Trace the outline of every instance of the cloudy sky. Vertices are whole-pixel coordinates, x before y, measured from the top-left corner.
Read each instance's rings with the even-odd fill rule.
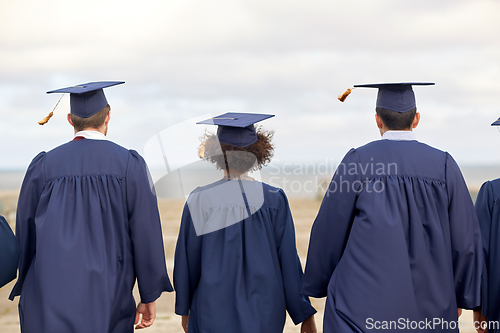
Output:
[[[70,97],[64,96],[51,121],[43,127],[36,123],[53,109],[60,96],[44,94],[49,90],[98,80],[124,80],[125,84],[107,89],[106,94],[113,110],[108,138],[142,154],[159,132],[173,166],[195,161],[197,138],[206,127],[194,124],[195,120],[229,111],[268,113],[277,115],[261,124],[266,128],[275,130],[275,163],[339,162],[348,149],[379,138],[374,121],[375,89],[356,89],[343,104],[336,97],[353,84],[384,82],[417,81],[436,82],[435,86],[415,87],[418,109],[423,117],[416,133],[421,141],[450,152],[461,165],[500,164],[500,132],[489,125],[500,116],[500,0],[421,0],[417,1],[385,0],[340,1],[336,0],[285,1],[189,0],[136,1],[122,0],[0,0],[0,130],[2,134],[0,169],[24,169],[39,151],[48,150],[72,138],[72,129],[66,121]]]

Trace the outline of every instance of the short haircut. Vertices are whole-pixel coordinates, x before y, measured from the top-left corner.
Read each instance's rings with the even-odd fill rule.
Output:
[[[402,113],[383,108],[376,107],[376,113],[378,114],[385,125],[389,130],[404,130],[411,129],[416,113],[416,107],[407,112]]]
[[[243,173],[247,171],[255,171],[260,169],[271,161],[274,151],[274,147],[271,142],[275,131],[269,131],[263,130],[260,126],[256,128],[257,140],[256,142],[246,147],[241,147],[223,143],[219,143],[216,134],[211,133],[207,133],[201,138],[202,142],[200,146],[198,154],[201,159],[214,163],[217,169],[230,171],[226,169],[229,167],[239,173]],[[229,153],[231,152],[247,152],[248,154]]]
[[[98,112],[90,117],[86,118],[79,117],[72,113],[70,113],[70,117],[74,127],[76,131],[81,131],[87,128],[92,128],[96,129],[103,125],[108,114],[110,110],[109,104]]]

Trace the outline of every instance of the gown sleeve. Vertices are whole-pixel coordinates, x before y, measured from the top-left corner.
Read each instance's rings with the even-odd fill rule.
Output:
[[[175,251],[174,274],[174,284],[176,292],[175,313],[179,315],[188,315],[190,310],[194,292],[198,284],[201,274],[201,256],[202,236],[197,236],[190,213],[189,205],[186,203],[183,211],[180,229]],[[197,193],[192,193],[188,199],[189,203]]]
[[[16,237],[20,247],[19,272],[18,279],[9,297],[11,301],[16,296],[20,295],[27,272],[35,255],[36,249],[36,233],[34,220],[42,191],[45,185],[45,179],[43,171],[45,152],[41,152],[33,159],[26,173],[22,184],[17,206],[16,219]]]
[[[322,202],[317,216],[312,227],[305,271],[302,283],[302,294],[318,298],[327,296],[328,284],[334,270],[341,258],[347,242],[356,210],[356,202],[359,189],[357,185],[361,186],[361,178],[358,172],[351,172],[350,166],[359,164],[359,159],[355,149],[351,149],[346,155],[337,169]]]
[[[489,267],[490,249],[491,225],[492,223],[494,197],[491,184],[489,181],[484,183],[481,187],[477,197],[475,206],[481,232],[483,249],[484,260],[482,280],[482,299],[481,310],[484,315],[488,315],[488,304],[489,276],[490,270],[495,267]]]
[[[481,236],[479,227],[471,198],[465,182],[457,164],[449,154],[447,154],[446,171],[446,180],[448,195],[448,209],[450,225],[450,229],[451,245],[457,305],[459,308],[472,309],[480,305],[481,274],[483,261],[482,250]]]
[[[134,263],[141,300],[142,303],[149,303],[154,301],[160,296],[163,291],[173,291],[166,269],[162,232],[156,197],[150,185],[149,173],[146,164],[140,155],[136,151],[131,151],[127,173],[127,207],[130,229],[130,235],[133,245]]]
[[[18,243],[14,234],[11,229],[9,225],[3,216],[0,216],[0,284],[0,288],[11,281],[16,278],[17,269],[19,260],[19,254],[20,252]]]
[[[301,264],[297,252],[296,246],[294,224],[288,202],[284,192],[280,189],[281,203],[276,217],[275,232],[279,262],[280,262],[287,310],[292,320],[297,325],[317,312],[311,305],[307,296],[301,295],[301,281],[303,273]]]

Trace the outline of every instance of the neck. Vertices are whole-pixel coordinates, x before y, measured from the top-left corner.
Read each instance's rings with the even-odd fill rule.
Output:
[[[248,178],[248,172],[241,173],[237,172],[234,170],[230,169],[228,173],[227,170],[224,170],[224,178],[230,178],[228,179],[235,178]]]
[[[74,134],[75,134],[81,131],[96,131],[102,133],[104,135],[108,134],[107,133],[107,127],[103,126],[99,127],[101,128],[96,128],[88,127],[81,130],[74,129]]]
[[[382,136],[388,131],[412,131],[412,128],[400,130],[389,129],[384,126],[383,128],[379,128],[380,132],[381,137]]]

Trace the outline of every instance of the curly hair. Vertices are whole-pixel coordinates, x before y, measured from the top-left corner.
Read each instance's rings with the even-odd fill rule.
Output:
[[[259,170],[271,161],[274,151],[274,146],[271,142],[274,135],[274,131],[263,130],[261,126],[256,128],[257,140],[256,142],[246,147],[241,147],[223,143],[219,143],[216,134],[207,132],[200,138],[201,142],[198,151],[198,156],[202,159],[215,164],[217,169],[229,171],[229,167],[239,173]]]

